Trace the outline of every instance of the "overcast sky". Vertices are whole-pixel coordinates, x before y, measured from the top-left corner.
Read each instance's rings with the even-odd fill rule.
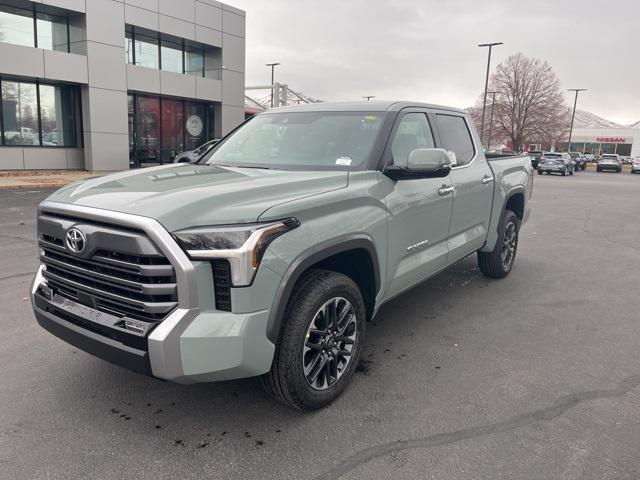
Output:
[[[247,12],[247,85],[269,84],[271,75],[265,63],[282,62],[276,71],[276,81],[287,83],[294,89],[327,101],[360,99],[362,95],[375,95],[377,99],[399,99],[423,101],[460,107],[470,106],[483,89],[487,50],[475,46],[480,43],[502,41],[505,45],[494,49],[493,65],[518,52],[549,61],[564,88],[589,88],[580,97],[578,107],[619,123],[628,124],[640,120],[640,0],[447,0],[225,0]],[[571,94],[567,93],[567,103],[574,101]]]

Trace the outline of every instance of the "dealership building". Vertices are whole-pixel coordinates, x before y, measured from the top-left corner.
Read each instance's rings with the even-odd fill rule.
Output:
[[[616,153],[622,156],[629,156],[633,157],[640,156],[640,128],[575,128],[572,135],[571,144],[569,151],[577,151],[585,153],[591,153],[598,156],[607,153],[611,154]],[[556,145],[556,150],[561,151],[567,151],[567,145],[568,137],[564,141]]]
[[[176,153],[194,148],[233,129],[244,119],[245,55],[245,12],[214,0],[0,0],[0,169],[83,169],[95,171],[118,170],[171,162]]]

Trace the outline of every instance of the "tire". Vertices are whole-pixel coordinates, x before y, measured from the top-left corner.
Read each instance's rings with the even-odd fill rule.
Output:
[[[538,175],[542,175],[544,173],[542,171],[538,170]]]
[[[495,248],[492,252],[478,252],[478,264],[481,271],[485,276],[493,278],[504,278],[509,274],[513,266],[517,252],[519,233],[519,219],[512,210],[505,210],[499,225],[498,236]],[[511,254],[508,260],[503,257],[504,250],[508,242],[510,246],[508,248]]]
[[[324,270],[310,270],[300,279],[293,292],[285,313],[283,330],[277,343],[271,370],[260,378],[266,391],[283,404],[301,410],[314,410],[328,405],[340,395],[349,383],[357,366],[364,339],[366,316],[364,302],[359,288],[349,277],[336,272]],[[337,313],[351,306],[342,335],[334,336],[330,330],[327,335],[325,316],[331,313],[333,304]]]

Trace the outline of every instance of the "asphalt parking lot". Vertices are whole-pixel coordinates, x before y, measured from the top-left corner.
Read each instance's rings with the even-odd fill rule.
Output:
[[[532,218],[522,231],[516,264],[509,278],[499,281],[482,278],[472,257],[385,306],[368,329],[364,358],[348,391],[330,407],[309,415],[290,410],[271,400],[253,379],[215,384],[180,386],[141,376],[103,362],[58,340],[37,325],[25,296],[38,261],[35,237],[35,205],[48,194],[45,190],[0,190],[0,363],[0,479],[150,479],[169,478],[192,479],[390,479],[639,479],[640,469],[640,176],[581,172],[572,177],[535,176]]]

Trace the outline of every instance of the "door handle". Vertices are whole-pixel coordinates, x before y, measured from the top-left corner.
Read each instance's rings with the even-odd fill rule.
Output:
[[[453,192],[454,191],[454,187],[453,186],[449,186],[443,185],[442,187],[438,189],[438,191],[439,195],[443,196],[448,195],[448,194]]]
[[[493,181],[495,179],[492,177],[484,177],[482,180],[482,184],[486,185]]]

